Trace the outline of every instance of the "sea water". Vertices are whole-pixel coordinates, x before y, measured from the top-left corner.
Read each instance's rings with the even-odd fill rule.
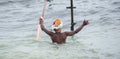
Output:
[[[90,24],[86,26],[78,33],[72,37],[68,37],[67,40],[68,41],[64,44],[53,44],[49,36],[43,32],[42,33],[42,38],[40,42],[36,40],[37,29],[38,21],[39,17],[42,15],[42,11],[44,3],[44,0],[0,0],[0,59],[120,59],[120,12],[120,0],[74,0],[74,7],[75,5],[76,9],[74,9],[74,22],[77,24],[73,27],[77,28],[81,25],[84,19],[90,20],[89,21]],[[47,2],[47,7],[45,11],[45,18],[44,23],[45,27],[49,30],[51,30],[51,26],[53,22],[56,18],[60,18],[63,22],[63,32],[66,31],[70,31],[70,24],[71,18],[70,13],[70,9],[67,9],[65,8],[70,6],[70,0],[49,0],[48,4]]]

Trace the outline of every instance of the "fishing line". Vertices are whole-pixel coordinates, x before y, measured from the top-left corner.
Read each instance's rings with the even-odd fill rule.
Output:
[[[86,14],[87,14],[86,11],[87,13],[85,5],[86,7],[86,4],[84,3],[83,8],[85,10],[84,13],[85,13],[83,16],[85,21],[87,15]]]

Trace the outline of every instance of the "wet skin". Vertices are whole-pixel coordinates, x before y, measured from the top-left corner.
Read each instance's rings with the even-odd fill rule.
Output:
[[[56,30],[55,29],[55,33],[46,29],[43,24],[45,22],[42,20],[45,20],[41,17],[39,20],[39,24],[41,25],[41,29],[47,34],[51,37],[53,43],[56,43],[61,44],[66,42],[66,38],[69,36],[72,36],[77,33],[81,30],[82,30],[84,26],[88,25],[90,23],[86,20],[84,20],[82,25],[79,26],[76,30],[72,31],[65,32],[61,32],[62,29]]]

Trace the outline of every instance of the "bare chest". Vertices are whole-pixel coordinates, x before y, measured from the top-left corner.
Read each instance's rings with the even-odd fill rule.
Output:
[[[63,33],[55,33],[51,38],[53,42],[61,43],[65,43],[66,39],[67,36]]]

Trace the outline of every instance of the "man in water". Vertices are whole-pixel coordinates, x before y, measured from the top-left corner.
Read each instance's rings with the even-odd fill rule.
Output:
[[[61,44],[66,42],[67,35],[68,36],[72,36],[77,33],[81,30],[82,30],[83,27],[87,25],[88,25],[89,21],[88,23],[88,20],[84,20],[82,25],[77,28],[76,30],[72,31],[65,32],[61,32],[62,28],[62,23],[60,19],[56,19],[53,24],[52,28],[55,32],[50,31],[45,28],[43,24],[44,22],[44,18],[42,17],[40,17],[39,22],[40,25],[42,30],[51,37],[53,43],[56,43]]]

